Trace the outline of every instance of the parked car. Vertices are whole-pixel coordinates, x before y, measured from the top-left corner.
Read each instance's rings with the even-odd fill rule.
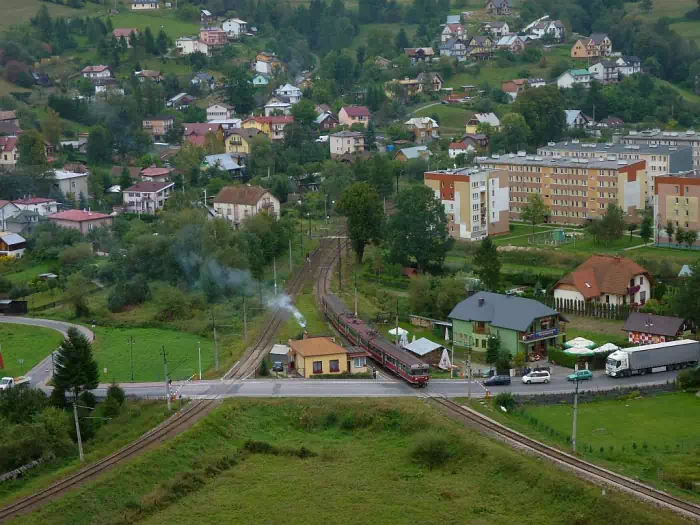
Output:
[[[483,382],[484,386],[503,385],[511,385],[511,377],[504,375],[496,375],[491,377],[490,377]]]
[[[277,361],[273,363],[273,365],[272,370],[275,372],[284,372],[283,363],[279,361]]]
[[[571,381],[580,380],[578,381],[592,379],[593,375],[591,371],[587,370],[580,370],[572,374],[568,375],[567,379]]]
[[[549,383],[551,378],[550,373],[546,371],[533,371],[527,374],[522,377],[522,381],[524,384],[541,383]]]

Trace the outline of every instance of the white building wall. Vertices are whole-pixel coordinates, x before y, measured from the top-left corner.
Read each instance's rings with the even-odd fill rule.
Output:
[[[584,297],[580,292],[568,290],[556,289],[554,292],[554,298],[557,300],[567,300],[580,301],[584,301]]]

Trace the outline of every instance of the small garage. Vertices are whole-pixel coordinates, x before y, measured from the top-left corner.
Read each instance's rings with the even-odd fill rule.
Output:
[[[0,315],[20,315],[28,313],[27,305],[27,301],[4,299],[0,299]]]
[[[270,352],[269,359],[272,363],[279,362],[286,366],[289,362],[289,348],[287,345],[279,344],[274,344]]]
[[[443,346],[437,343],[435,343],[426,338],[421,338],[402,347],[415,355],[428,364],[435,366],[439,364],[442,354]]]

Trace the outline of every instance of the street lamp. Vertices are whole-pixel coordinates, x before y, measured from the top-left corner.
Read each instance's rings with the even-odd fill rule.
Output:
[[[579,380],[577,376],[574,380],[575,384],[574,408],[573,417],[572,442],[572,450],[575,454],[576,450],[576,443],[577,421],[578,395],[579,385]]]

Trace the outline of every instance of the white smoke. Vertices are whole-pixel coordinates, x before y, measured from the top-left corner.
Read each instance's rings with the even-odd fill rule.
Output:
[[[285,310],[291,313],[301,328],[306,328],[306,322],[305,318],[292,302],[291,297],[286,294],[279,294],[277,295],[267,295],[265,298],[265,303],[268,308],[276,308]]]

